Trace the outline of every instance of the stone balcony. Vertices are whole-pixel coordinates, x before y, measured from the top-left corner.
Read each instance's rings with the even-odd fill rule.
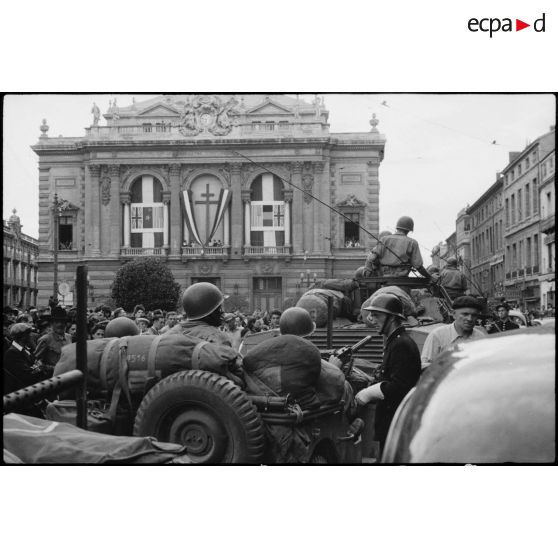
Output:
[[[244,246],[244,253],[245,257],[248,256],[290,256],[291,252],[291,246]]]
[[[164,247],[152,248],[121,247],[121,257],[126,259],[130,259],[142,257],[155,257],[166,258],[168,254],[168,249]]]
[[[221,259],[224,261],[228,260],[230,252],[230,246],[196,246],[182,246],[182,260],[183,262],[194,259]]]

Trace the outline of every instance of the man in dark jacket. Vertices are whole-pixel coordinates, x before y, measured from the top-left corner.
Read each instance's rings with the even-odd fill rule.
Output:
[[[505,303],[499,303],[496,307],[496,312],[499,318],[493,323],[489,323],[486,325],[486,329],[489,334],[512,330],[519,329],[520,326],[509,318],[509,306]]]
[[[380,442],[380,448],[383,449],[391,421],[398,406],[409,391],[414,387],[418,380],[421,372],[421,365],[420,352],[417,345],[407,334],[402,324],[405,318],[403,314],[403,307],[399,298],[391,294],[381,294],[376,297],[371,304],[364,309],[371,312],[371,316],[380,328],[380,332],[384,337],[384,351],[382,367],[381,381],[374,384],[358,392],[355,397],[358,404],[363,405],[371,403],[377,403],[375,426],[375,439]]]
[[[10,335],[12,342],[9,348],[4,355],[4,394],[10,393],[28,386],[44,379],[48,376],[36,361],[29,346],[29,338],[32,328],[30,324],[24,323],[19,323],[11,326],[10,331]]]

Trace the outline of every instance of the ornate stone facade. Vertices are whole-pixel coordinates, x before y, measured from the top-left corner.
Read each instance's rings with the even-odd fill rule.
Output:
[[[40,212],[39,303],[45,303],[52,290],[52,223],[47,210],[55,193],[71,202],[76,209],[64,221],[73,226],[75,251],[59,253],[59,280],[74,284],[75,267],[80,262],[89,265],[91,305],[108,299],[110,283],[118,266],[127,259],[143,256],[155,256],[165,258],[178,281],[185,286],[200,278],[216,282],[222,289],[246,297],[254,308],[282,304],[283,299],[296,297],[301,272],[316,273],[319,278],[349,276],[365,259],[367,240],[363,238],[361,248],[345,249],[346,230],[339,216],[320,201],[336,207],[345,200],[363,200],[358,208],[370,233],[378,234],[378,169],[383,157],[385,140],[374,125],[371,133],[339,134],[329,133],[328,111],[320,97],[309,103],[283,95],[189,95],[164,95],[126,107],[112,104],[104,116],[109,126],[92,125],[80,139],[48,138],[48,126],[33,149],[39,156]]]

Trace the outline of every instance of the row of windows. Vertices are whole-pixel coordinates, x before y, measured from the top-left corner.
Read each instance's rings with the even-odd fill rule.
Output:
[[[523,188],[520,187],[515,193],[505,200],[505,211],[506,227],[512,226],[533,215],[539,213],[539,195],[537,187],[537,179],[533,178],[532,189],[530,183],[525,184]]]
[[[475,212],[473,216],[473,226],[477,226],[492,215],[498,211],[502,206],[502,194],[498,194],[498,195],[494,197],[485,205]]]
[[[511,271],[539,265],[539,235],[537,233],[532,237],[528,237],[510,245],[506,246],[506,271]]]
[[[29,266],[23,263],[11,262],[11,263],[5,259],[3,271],[5,280],[11,280],[9,281],[36,283],[37,279],[37,267],[33,266]]]
[[[549,159],[541,164],[541,169],[542,177],[543,179],[547,177],[547,175],[551,175],[554,171],[554,155],[552,155]]]
[[[527,154],[525,158],[513,168],[505,175],[505,184],[506,186],[510,184],[517,178],[518,178],[532,166],[536,164],[537,158],[537,152],[536,150],[528,154]]]
[[[503,247],[503,223],[501,219],[499,222],[495,222],[494,225],[489,227],[485,230],[473,237],[472,242],[472,259],[475,263],[482,258],[490,256]]]

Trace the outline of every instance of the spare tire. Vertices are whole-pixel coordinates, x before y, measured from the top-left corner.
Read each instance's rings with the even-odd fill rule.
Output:
[[[177,443],[186,446],[190,458],[197,463],[262,463],[264,447],[264,431],[261,417],[245,393],[231,381],[214,373],[198,370],[191,370],[172,374],[155,385],[143,398],[135,418],[134,436],[154,436],[160,441]]]

